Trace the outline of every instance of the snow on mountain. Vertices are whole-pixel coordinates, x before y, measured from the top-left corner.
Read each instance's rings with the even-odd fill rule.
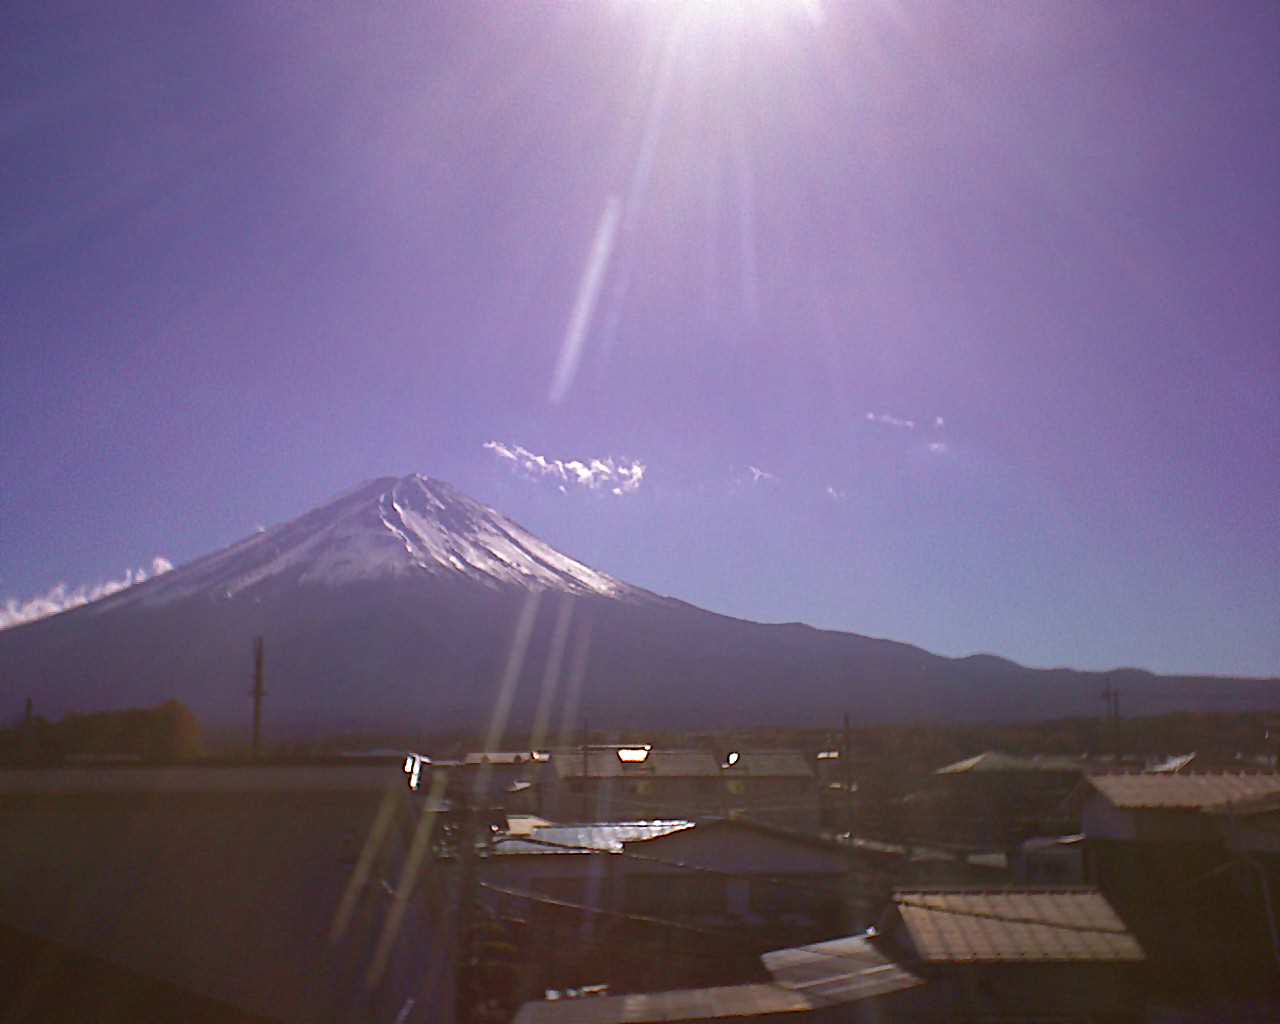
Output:
[[[301,517],[267,529],[101,604],[112,607],[134,602],[154,606],[192,597],[233,598],[275,579],[322,586],[426,574],[468,580],[489,587],[513,587],[617,598],[653,598],[646,591],[630,586],[558,552],[497,511],[467,497],[446,483],[415,474],[371,480]]]

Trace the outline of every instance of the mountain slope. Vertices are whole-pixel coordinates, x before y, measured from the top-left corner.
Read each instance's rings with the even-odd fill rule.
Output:
[[[264,635],[267,649],[267,721],[276,734],[357,729],[410,731],[484,726],[498,707],[510,706],[510,725],[522,729],[539,720],[553,731],[574,729],[584,714],[601,727],[711,727],[768,723],[827,724],[847,710],[859,720],[1036,718],[1097,713],[1102,676],[1065,670],[1033,670],[990,656],[948,660],[908,645],[792,624],[768,625],[729,618],[626,584],[558,552],[509,519],[438,481],[411,476],[370,481],[304,515],[104,600],[0,633],[0,686],[15,713],[28,693],[42,715],[183,699],[213,728],[243,721],[247,714],[252,638]],[[1276,681],[1163,678],[1128,670],[1120,680],[1127,714],[1175,709],[1266,707],[1275,700]]]

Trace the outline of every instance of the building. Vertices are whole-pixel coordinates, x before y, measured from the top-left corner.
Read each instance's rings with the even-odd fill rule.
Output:
[[[1029,836],[1041,835],[1064,824],[1063,805],[1087,769],[1084,762],[1075,758],[1043,756],[1025,757],[990,751],[936,769],[911,815],[913,832],[953,842],[1013,845]]]
[[[170,1019],[221,1019],[203,1014],[210,1000],[229,1009],[227,1020],[250,1018],[302,1024],[319,1020],[392,1020],[409,1005],[402,1024],[452,1019],[426,1010],[425,991],[433,1004],[453,1005],[449,936],[422,923],[447,914],[451,893],[436,875],[405,875],[405,856],[422,818],[421,800],[408,789],[399,759],[385,763],[243,764],[0,771],[0,930],[29,938],[31,948],[63,950],[66,967],[44,963],[19,993],[39,1007],[60,997],[48,987],[86,985],[85,961],[163,986],[178,1004]],[[117,1020],[104,993],[103,1004],[88,1019]]]
[[[849,932],[853,894],[849,850],[835,843],[749,821],[723,819],[710,821],[667,820],[569,825],[543,824],[497,835],[478,865],[482,900],[497,918],[526,920],[537,939],[526,958],[537,965],[524,982],[528,995],[552,988],[604,982],[622,991],[752,980],[761,950],[824,939]],[[718,956],[707,956],[706,937],[724,932],[734,935],[736,944]],[[689,946],[683,958],[671,952]],[[552,934],[564,941],[547,943]]]
[[[1086,880],[1100,888],[1134,930],[1150,954],[1160,991],[1190,995],[1276,989],[1277,940],[1276,897],[1280,892],[1280,774],[1224,772],[1177,774],[1122,774],[1089,776],[1077,795],[1085,844]]]
[[[821,943],[766,952],[759,959],[767,974],[767,980],[750,983],[573,1000],[545,1000],[526,1003],[515,1017],[515,1024],[708,1024],[719,1022],[771,1021],[780,1024],[836,1024],[840,1022],[919,1018],[923,978],[889,958],[864,936],[852,936]]]
[[[879,926],[887,946],[929,982],[931,1020],[1042,1020],[1073,1022],[1138,1020],[1143,1005],[1143,949],[1105,898],[1098,890],[1074,888],[1036,889],[925,889],[897,891]]]
[[[1142,950],[1099,892],[1081,889],[1029,890],[898,890],[877,931],[764,953],[760,958],[768,978],[747,983],[600,998],[528,1002],[515,1018],[516,1024],[677,1024],[768,1021],[778,1024],[836,1024],[842,1022],[945,1024],[955,1021],[1053,1021],[1062,1024],[1140,1020]]]
[[[1012,876],[1017,883],[1024,885],[1080,885],[1085,881],[1084,862],[1084,835],[1079,833],[1059,836],[1033,837],[1022,842],[1013,855],[1010,866]]]
[[[796,829],[816,831],[818,824],[818,792],[814,772],[803,755],[792,751],[730,751],[719,757],[707,750],[656,749],[646,745],[595,745],[553,751],[548,768],[540,774],[542,793],[535,803],[536,813],[559,821],[746,816]]]

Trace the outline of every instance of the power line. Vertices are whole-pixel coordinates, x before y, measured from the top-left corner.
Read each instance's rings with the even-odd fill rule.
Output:
[[[592,853],[603,853],[661,866],[730,878],[769,883],[777,886],[819,893],[833,899],[838,894],[830,887],[815,883],[810,883],[769,875],[730,871],[725,869],[656,857],[628,850],[609,851],[594,847],[559,843],[517,835],[512,841],[571,852]],[[845,876],[851,874],[858,878],[858,872],[846,872]]]

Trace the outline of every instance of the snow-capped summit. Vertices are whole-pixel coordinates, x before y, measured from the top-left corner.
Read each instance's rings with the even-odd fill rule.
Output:
[[[430,575],[469,580],[490,587],[515,587],[618,598],[652,596],[560,553],[499,512],[468,497],[446,483],[419,474],[374,479],[293,520],[263,530],[227,548],[182,567],[147,586],[119,596],[112,604],[134,600],[153,605],[201,594],[224,599],[239,596],[273,580],[286,579],[296,584],[339,585],[353,582]]]
[[[822,725],[852,707],[863,721],[916,717],[962,720],[1073,714],[1103,686],[1104,677],[1065,670],[1033,670],[992,658],[946,659],[905,644],[791,624],[761,624],[722,616],[624,583],[562,554],[502,514],[435,480],[416,475],[371,480],[298,517],[88,605],[0,631],[0,678],[14,694],[30,694],[40,714],[53,718],[70,711],[149,706],[177,697],[210,726],[233,736],[246,724],[253,652],[260,637],[266,650],[269,728],[272,735],[494,728],[495,720],[517,730],[554,721],[565,739],[584,713],[618,728],[724,727],[768,722]],[[1129,673],[1121,681],[1129,708],[1152,714],[1188,705],[1237,709],[1272,706],[1277,680],[1173,679]]]

